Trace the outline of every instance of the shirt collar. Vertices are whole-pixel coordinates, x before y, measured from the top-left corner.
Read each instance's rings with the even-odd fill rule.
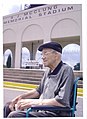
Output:
[[[49,71],[48,75],[56,75],[59,71],[60,70],[63,63],[62,60],[53,71],[52,73],[51,70]]]

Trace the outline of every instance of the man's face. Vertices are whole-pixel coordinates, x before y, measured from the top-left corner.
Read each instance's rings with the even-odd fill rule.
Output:
[[[44,50],[43,48],[42,55],[43,63],[45,67],[49,67],[50,68],[53,64],[55,61],[56,54],[53,52],[55,51],[49,48],[45,48]]]

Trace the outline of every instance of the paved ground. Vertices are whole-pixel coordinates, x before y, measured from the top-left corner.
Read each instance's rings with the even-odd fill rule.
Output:
[[[76,117],[83,117],[83,97],[77,97],[77,102],[78,102],[76,114]]]
[[[12,99],[16,96],[25,92],[24,90],[13,89],[5,88],[4,89],[4,101],[3,99],[4,103],[4,104]],[[76,117],[83,117],[83,97],[78,97],[77,99],[78,105],[77,106]]]

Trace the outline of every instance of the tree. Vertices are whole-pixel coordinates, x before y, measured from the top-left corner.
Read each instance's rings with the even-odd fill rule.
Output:
[[[11,55],[9,54],[6,64],[7,68],[11,68]]]

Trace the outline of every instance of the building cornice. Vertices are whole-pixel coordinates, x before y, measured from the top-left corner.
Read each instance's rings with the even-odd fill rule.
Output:
[[[57,4],[48,4],[50,5],[46,5],[38,7],[37,7],[30,9],[27,10],[23,10],[19,12],[9,15],[3,17],[3,25],[6,25],[16,23],[23,22],[23,21],[35,19],[40,18],[46,17],[54,15],[63,14],[64,13],[77,11],[81,10],[81,4],[59,4],[61,5]]]

